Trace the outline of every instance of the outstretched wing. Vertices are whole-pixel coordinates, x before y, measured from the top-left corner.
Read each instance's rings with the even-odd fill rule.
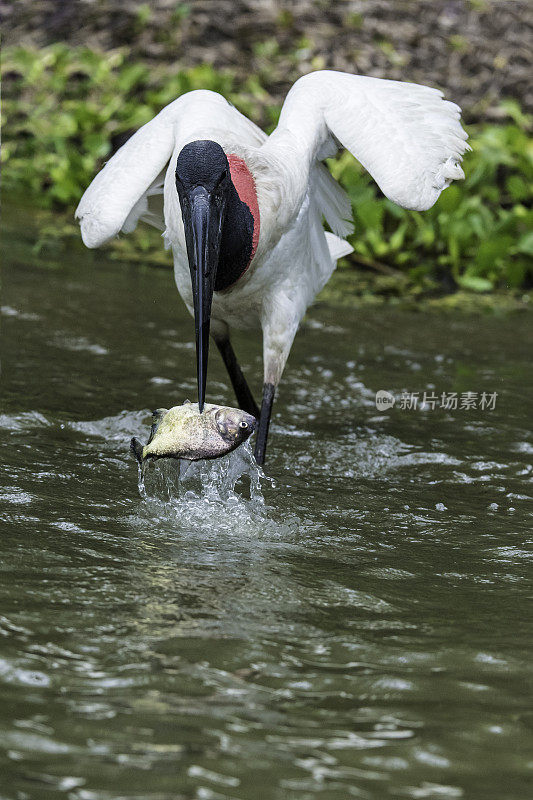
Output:
[[[164,231],[163,206],[163,187],[167,165],[176,147],[194,139],[211,138],[221,132],[232,131],[235,135],[262,142],[266,135],[217,93],[206,90],[196,90],[183,95],[168,105],[153,119],[142,127],[117,151],[96,176],[85,192],[74,215],[80,220],[82,237],[85,245],[92,248],[102,245],[121,231],[132,232],[140,218]]]
[[[148,209],[148,195],[153,183],[161,187],[164,176],[164,171],[174,148],[174,115],[179,112],[181,97],[136,132],[113,156],[96,176],[83,195],[75,213],[80,222],[82,238],[88,248],[98,247],[113,237],[125,226],[127,231],[133,229],[139,216]]]
[[[441,91],[424,86],[330,71],[319,71],[300,78],[288,93],[277,128],[270,137],[271,146],[286,144],[300,151],[304,146],[311,158],[320,160],[334,154],[340,145],[348,149],[369,172],[387,197],[405,208],[423,210],[429,209],[452,180],[465,178],[460,165],[465,150],[470,149],[466,142],[467,136],[460,123],[460,107],[443,99]]]

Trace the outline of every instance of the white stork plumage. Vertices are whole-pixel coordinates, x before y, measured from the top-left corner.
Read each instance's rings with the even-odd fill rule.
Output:
[[[442,92],[425,86],[320,70],[300,78],[289,91],[276,129],[268,136],[217,93],[205,90],[191,91],[172,102],[128,140],[93,179],[76,210],[84,243],[91,248],[100,246],[122,231],[130,233],[141,219],[164,231],[165,243],[172,248],[177,289],[195,320],[199,403],[204,404],[209,334],[217,342],[241,408],[260,417],[255,454],[258,462],[263,464],[273,400],[296,332],[307,307],[332,274],[338,258],[353,250],[343,237],[352,231],[350,199],[321,162],[346,147],[369,172],[387,197],[407,209],[428,210],[452,180],[465,177],[460,165],[467,146],[458,106],[443,99]],[[232,328],[263,330],[264,386],[260,413],[241,371],[229,340]],[[332,232],[323,231],[324,218]]]

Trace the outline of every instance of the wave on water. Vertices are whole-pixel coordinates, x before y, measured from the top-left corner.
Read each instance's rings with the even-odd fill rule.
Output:
[[[29,411],[15,414],[0,414],[0,429],[8,431],[25,431],[40,427],[50,427],[54,423],[38,411]]]
[[[115,447],[117,442],[123,442],[126,450],[132,435],[142,436],[147,423],[151,418],[151,412],[147,409],[136,411],[123,411],[115,415],[92,421],[76,421],[66,423],[69,428],[90,437],[98,437],[110,443]]]

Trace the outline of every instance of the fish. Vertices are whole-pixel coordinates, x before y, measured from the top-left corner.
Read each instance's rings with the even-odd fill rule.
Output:
[[[240,409],[209,404],[204,404],[204,411],[200,413],[198,405],[187,401],[181,405],[169,409],[161,408],[152,412],[152,425],[148,442],[145,446],[135,437],[131,438],[130,448],[141,467],[149,459],[172,458],[193,461],[218,458],[231,452],[248,439],[255,430],[256,418]]]

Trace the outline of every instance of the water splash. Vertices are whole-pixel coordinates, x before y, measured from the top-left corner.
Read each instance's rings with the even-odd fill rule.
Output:
[[[267,477],[255,460],[250,443],[246,442],[234,451],[218,459],[191,462],[183,459],[162,459],[155,462],[146,462],[139,470],[138,486],[141,497],[145,499],[153,497],[169,501],[193,494],[208,500],[227,502],[234,493],[237,483],[244,478],[248,479],[250,500],[263,504],[262,482],[267,482],[274,487],[274,481]]]
[[[264,488],[275,484],[255,462],[250,442],[246,442],[233,452],[219,459],[195,462],[171,459],[144,462],[143,467],[138,466],[138,488],[142,501],[133,514],[127,517],[128,524],[143,531],[144,537],[148,529],[156,535],[164,533],[165,537],[177,532],[185,533],[200,532],[203,541],[210,536],[224,534],[257,537],[258,533],[265,533],[268,537],[297,529],[300,521],[292,516],[289,522],[285,511],[282,521],[276,521],[277,512],[265,504]],[[99,420],[67,422],[66,427],[82,435],[87,446],[96,436],[98,451],[120,449],[126,455],[132,434],[142,437],[150,411],[125,411]]]
[[[270,525],[279,526],[269,516],[263,492],[264,485],[275,486],[274,481],[267,476],[255,460],[250,442],[246,442],[233,452],[218,459],[193,462],[183,460],[163,459],[153,462],[145,462],[144,466],[139,468],[139,492],[144,501],[141,513],[144,517],[157,518],[161,521],[178,521],[181,528],[196,528],[208,524],[212,532],[256,531]]]

